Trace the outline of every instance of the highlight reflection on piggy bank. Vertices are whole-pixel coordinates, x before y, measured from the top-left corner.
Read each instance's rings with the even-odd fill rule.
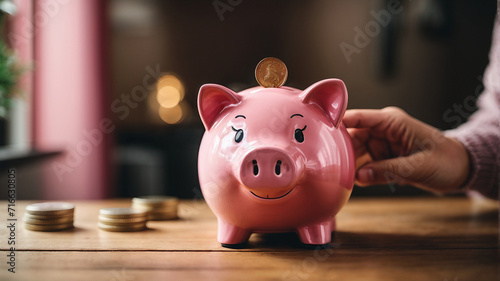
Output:
[[[337,79],[327,79],[316,83],[303,91],[289,87],[271,88],[256,87],[237,93],[220,85],[206,84],[200,88],[198,99],[198,109],[206,130],[200,146],[198,167],[200,183],[205,200],[218,218],[218,240],[224,247],[236,247],[247,241],[252,233],[290,232],[296,231],[302,243],[314,245],[328,244],[331,240],[331,234],[335,227],[335,216],[349,198],[354,183],[355,161],[351,140],[341,120],[347,107],[347,93],[344,83]]]

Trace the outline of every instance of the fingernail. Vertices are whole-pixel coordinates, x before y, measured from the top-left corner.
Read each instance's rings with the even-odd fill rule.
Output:
[[[372,182],[374,179],[374,172],[372,168],[361,168],[357,173],[357,175],[358,181],[363,182]]]

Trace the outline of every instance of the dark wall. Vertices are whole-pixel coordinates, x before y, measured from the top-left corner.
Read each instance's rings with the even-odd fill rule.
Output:
[[[202,126],[196,112],[196,97],[199,87],[205,83],[217,83],[239,89],[255,85],[254,68],[261,59],[268,56],[278,57],[287,64],[289,75],[287,85],[303,89],[321,79],[335,77],[344,80],[349,91],[349,108],[381,108],[392,105],[401,107],[414,116],[441,129],[447,129],[462,123],[470,112],[461,113],[456,111],[456,105],[462,105],[467,97],[481,91],[481,76],[487,63],[494,17],[496,10],[496,1],[440,1],[436,0],[402,1],[394,13],[389,9],[390,1],[329,1],[325,0],[303,1],[230,1],[238,4],[219,14],[213,3],[229,5],[229,1],[132,1],[144,6],[140,16],[127,17],[122,8],[129,0],[114,0],[111,6],[111,50],[113,92],[116,98],[140,84],[147,66],[159,66],[163,72],[173,72],[181,78],[186,88],[186,99],[192,115],[180,125],[166,125],[148,109],[148,101],[140,103],[125,120],[119,120],[117,144],[151,146],[151,139],[168,144],[169,150],[159,144],[154,147],[165,156],[165,186],[157,190],[187,197],[196,193],[196,153],[192,153],[201,138]],[[355,194],[413,194],[419,192],[411,188],[391,188],[383,187],[356,190]],[[347,44],[358,50],[347,59],[341,47]],[[386,25],[375,17],[388,12],[392,20]],[[364,44],[355,44],[359,40],[358,27],[367,37]],[[184,165],[174,160],[185,154]],[[129,195],[141,192],[121,192],[118,185],[118,194]],[[365,34],[371,26],[373,35]],[[166,142],[178,138],[184,141]],[[188,177],[188,187],[183,184]]]

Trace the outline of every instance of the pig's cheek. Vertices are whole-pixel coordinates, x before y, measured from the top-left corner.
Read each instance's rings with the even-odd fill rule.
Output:
[[[234,160],[236,157],[237,152],[239,147],[241,147],[241,144],[237,144],[234,140],[235,135],[233,134],[235,133],[225,133],[216,146],[218,147],[218,156],[222,159],[224,159],[224,163],[221,164],[223,165],[230,166],[230,165]]]
[[[207,174],[211,179],[205,184],[204,188],[208,196],[214,197],[221,193],[226,193],[228,188],[232,186],[235,181],[234,166],[239,164],[237,160],[240,144],[235,143],[234,138],[234,134],[230,133],[226,133],[222,132],[221,137],[215,136],[211,145],[212,151],[211,155],[206,163],[207,167],[211,172]]]

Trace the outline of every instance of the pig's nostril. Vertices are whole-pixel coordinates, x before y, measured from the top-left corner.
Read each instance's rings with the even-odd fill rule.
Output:
[[[257,162],[256,160],[252,160],[253,168],[253,173],[256,177],[257,176],[259,172],[259,168],[258,167]]]
[[[276,175],[280,175],[281,173],[281,167],[282,161],[280,160],[278,160],[275,167],[275,171]]]

